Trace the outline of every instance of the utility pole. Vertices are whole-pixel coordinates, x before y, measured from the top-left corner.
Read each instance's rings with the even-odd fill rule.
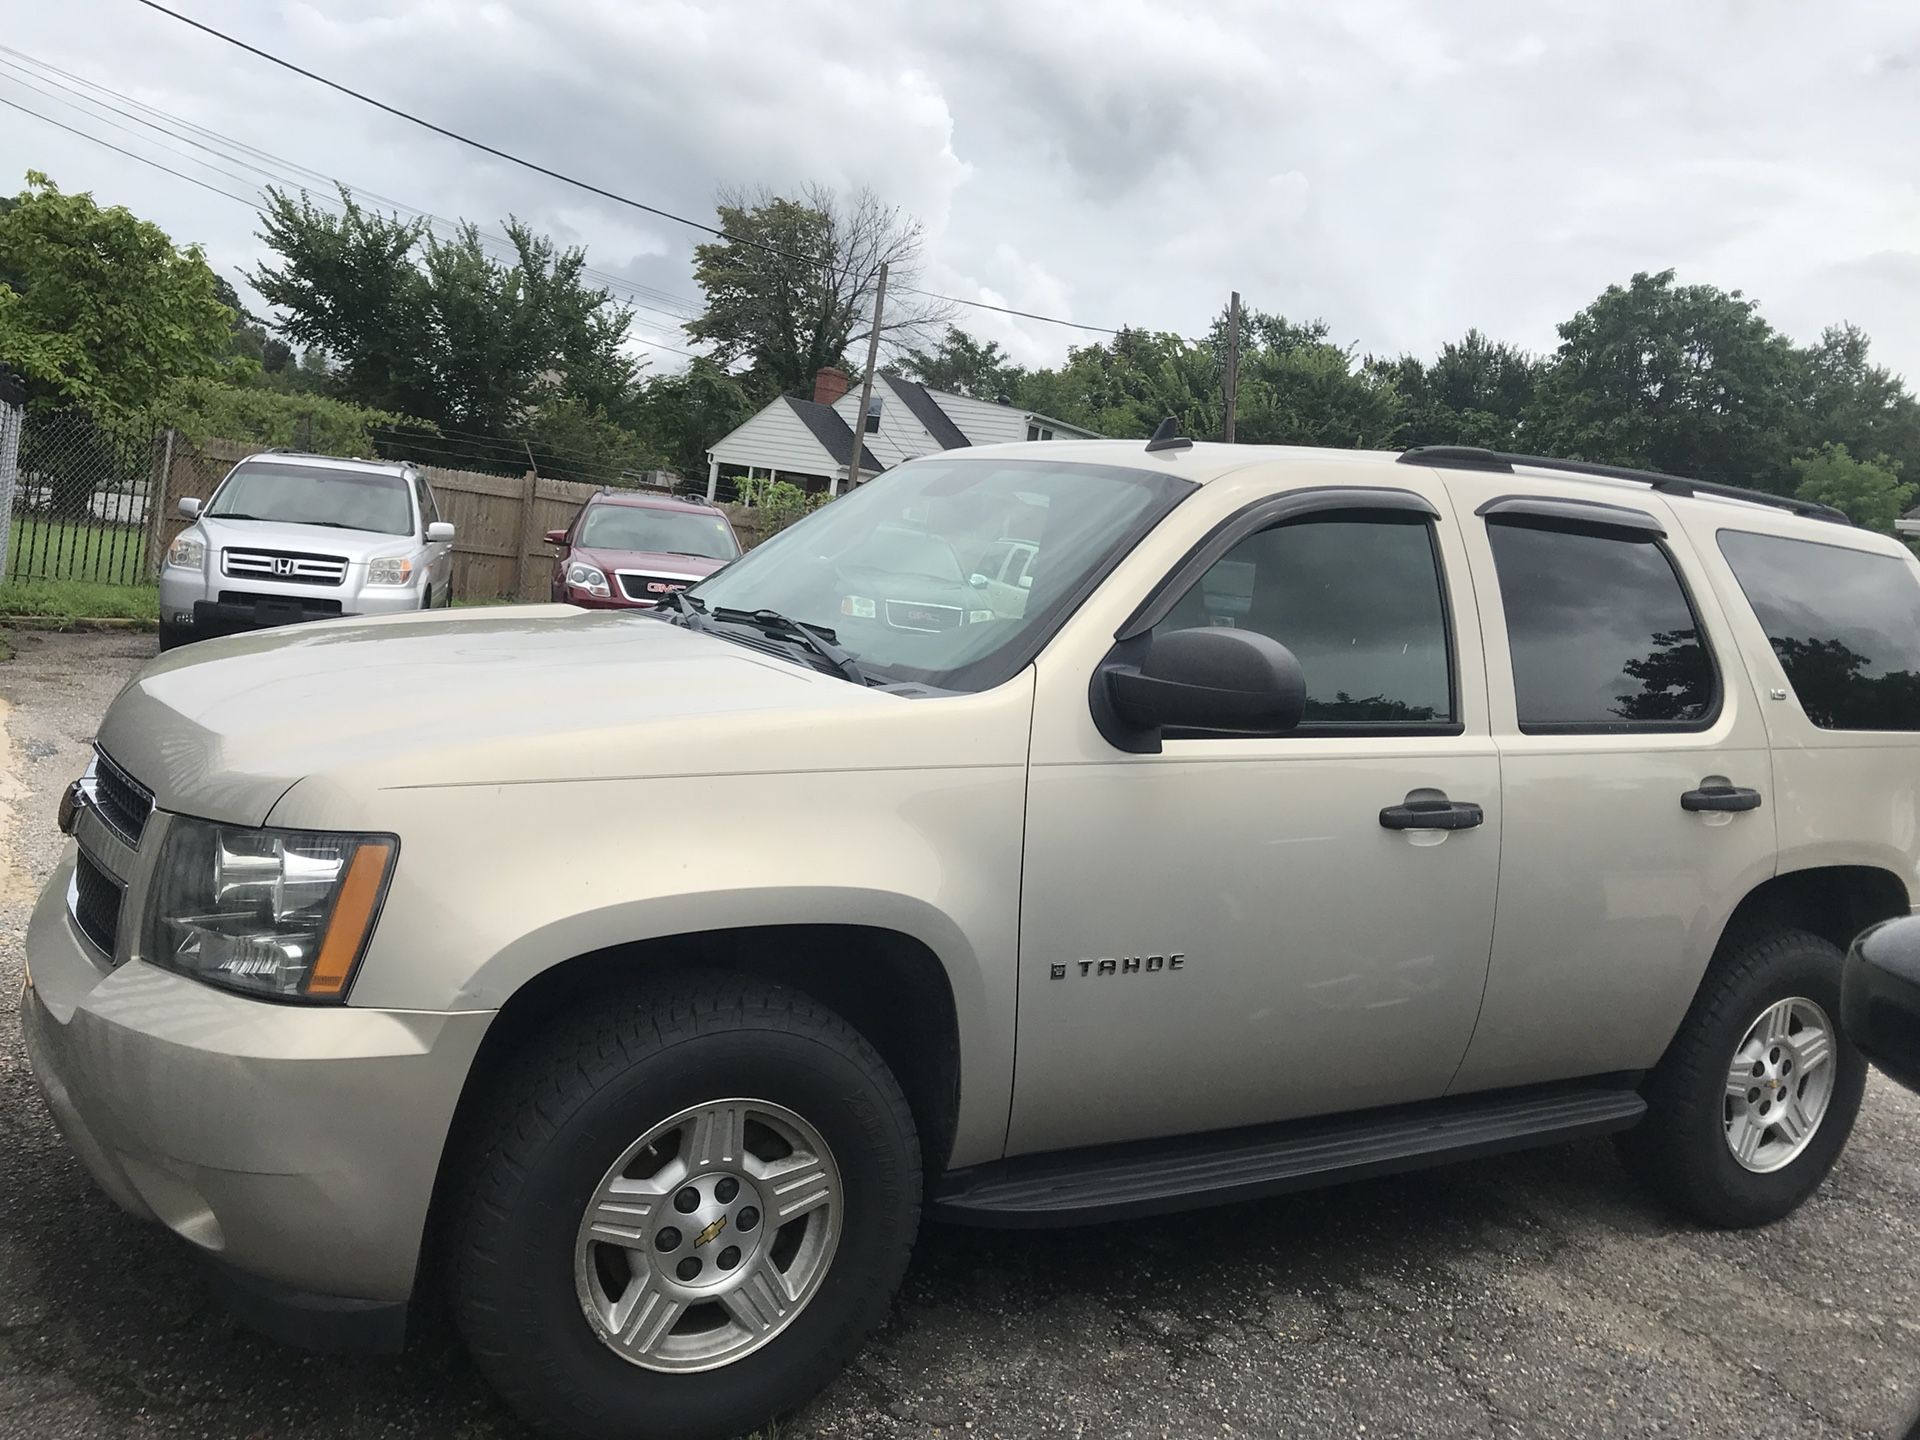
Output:
[[[1225,393],[1223,441],[1230,444],[1235,442],[1235,434],[1240,353],[1240,294],[1236,291],[1231,293],[1227,330],[1227,349],[1225,365]]]
[[[856,488],[859,481],[864,443],[865,425],[872,394],[888,273],[888,264],[884,260],[879,267],[873,319],[861,394],[854,431],[852,450],[849,461],[848,492]]]

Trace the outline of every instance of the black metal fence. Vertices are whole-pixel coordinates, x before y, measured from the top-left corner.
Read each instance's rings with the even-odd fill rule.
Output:
[[[118,585],[148,584],[154,572],[149,552],[156,478],[164,474],[165,437],[146,429],[130,430],[103,425],[82,412],[27,413],[21,429],[11,494],[5,580],[59,580]]]

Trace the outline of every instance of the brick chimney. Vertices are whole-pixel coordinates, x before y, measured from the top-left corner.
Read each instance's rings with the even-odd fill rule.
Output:
[[[831,407],[850,389],[850,377],[838,368],[828,366],[820,369],[816,375],[813,397],[814,403]]]

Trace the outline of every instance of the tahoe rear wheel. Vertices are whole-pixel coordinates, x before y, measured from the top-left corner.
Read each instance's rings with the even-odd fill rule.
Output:
[[[837,1015],[795,991],[743,977],[711,977],[638,988],[553,1025],[495,1098],[501,1123],[472,1159],[470,1198],[454,1244],[456,1317],[476,1359],[506,1401],[543,1432],[570,1437],[722,1437],[749,1430],[803,1401],[827,1382],[883,1316],[906,1265],[919,1217],[921,1168],[914,1123],[898,1084],[870,1045]]]
[[[1795,929],[1776,927],[1728,938],[1669,1050],[1644,1087],[1650,1113],[1640,1127],[1621,1136],[1620,1149],[1631,1169],[1672,1204],[1708,1225],[1736,1227],[1767,1223],[1789,1214],[1817,1189],[1845,1145],[1861,1103],[1867,1063],[1841,1036],[1832,1018],[1838,1013],[1842,952],[1825,939]]]

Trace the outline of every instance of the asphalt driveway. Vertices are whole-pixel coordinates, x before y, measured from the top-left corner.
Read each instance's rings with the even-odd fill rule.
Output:
[[[1794,1219],[1761,1232],[1716,1235],[1674,1221],[1631,1189],[1605,1143],[1578,1146],[1186,1217],[1046,1234],[929,1230],[889,1325],[824,1397],[779,1428],[784,1437],[1087,1436],[1899,1436],[1920,1400],[1920,1106],[1876,1075],[1852,1146],[1823,1192]],[[304,1357],[242,1332],[209,1300],[195,1263],[163,1231],[128,1220],[97,1194],[52,1127],[25,1070],[15,1014],[27,907],[60,848],[53,815],[60,787],[80,770],[98,715],[152,646],[151,636],[22,636],[0,679],[0,1379],[0,1440],[143,1436],[299,1439],[433,1436],[461,1440],[522,1436],[444,1334],[393,1361]]]

